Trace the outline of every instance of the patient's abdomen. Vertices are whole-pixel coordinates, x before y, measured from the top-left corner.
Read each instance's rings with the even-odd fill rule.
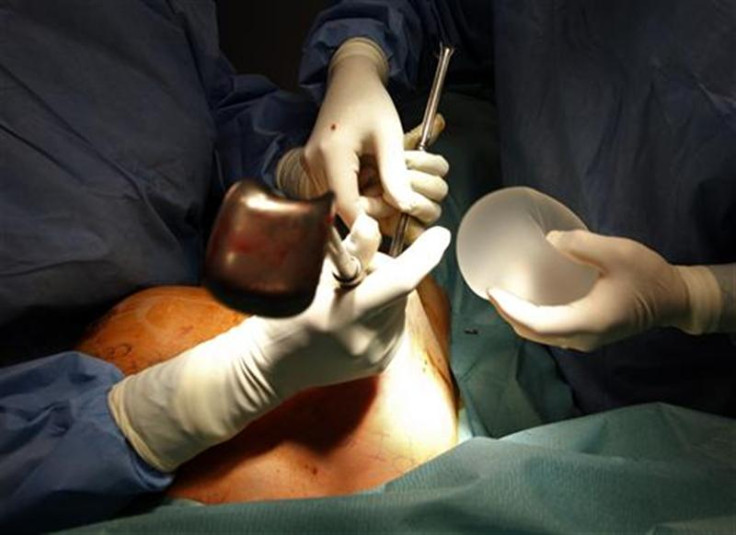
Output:
[[[435,284],[429,278],[421,286],[422,300],[415,292],[410,298],[407,318],[410,341],[381,376],[302,392],[260,418],[231,440],[205,452],[180,468],[169,494],[208,503],[338,495],[369,489],[393,479],[450,448],[456,443],[456,397],[448,366],[448,313],[446,300]],[[236,325],[246,317],[220,305],[204,289],[192,287],[161,287],[140,292],[123,301],[92,327],[77,348],[116,364],[125,374],[134,373],[180,352]]]

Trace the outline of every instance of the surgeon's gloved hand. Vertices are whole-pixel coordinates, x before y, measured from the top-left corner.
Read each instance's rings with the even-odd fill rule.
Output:
[[[441,156],[423,151],[415,150],[419,143],[422,127],[420,125],[403,135],[404,160],[410,185],[413,191],[424,197],[422,208],[415,217],[410,217],[405,237],[407,243],[413,242],[423,230],[437,221],[442,213],[441,204],[449,190],[448,185],[444,178],[449,170],[449,163]],[[360,166],[358,174],[359,207],[364,213],[377,220],[382,234],[388,236],[393,235],[401,213],[386,200],[385,193],[375,156],[368,154],[360,158]],[[277,187],[292,198],[307,199],[320,196],[330,189],[326,175],[314,176],[307,173],[304,161],[304,147],[289,150],[280,160],[276,170]],[[445,120],[441,114],[436,114],[428,147],[436,140],[445,128]]]
[[[416,150],[421,137],[422,126],[421,123],[403,136],[403,142],[406,168],[412,190],[422,197],[421,208],[410,218],[405,234],[405,243],[411,243],[429,226],[435,223],[440,217],[442,213],[441,203],[450,191],[445,178],[449,170],[449,164],[442,156],[422,151]],[[365,207],[366,213],[377,220],[382,234],[386,236],[393,236],[402,213],[386,200],[385,192],[377,162],[373,156],[369,155],[362,158],[358,181],[361,195],[361,205]],[[445,128],[445,120],[441,114],[436,114],[427,146],[431,146]]]
[[[658,254],[645,246],[630,239],[603,236],[582,230],[556,231],[548,233],[547,240],[562,253],[575,262],[592,266],[599,271],[599,277],[589,293],[582,298],[565,305],[537,306],[498,288],[491,288],[488,292],[491,302],[520,336],[540,343],[585,351],[661,326],[673,326],[692,334],[711,332],[718,329],[723,303],[718,282],[709,268],[704,266],[673,266]]]
[[[392,99],[384,86],[389,65],[380,47],[367,38],[355,38],[344,43],[333,56],[330,66],[327,91],[314,128],[302,154],[292,154],[283,160],[277,173],[280,188],[286,191],[297,189],[303,194],[310,190],[320,193],[328,189],[336,193],[337,213],[350,226],[359,213],[374,213],[387,208],[360,195],[359,182],[361,167],[369,159],[375,163],[382,188],[382,201],[427,223],[439,218],[437,198],[445,197],[446,191],[427,195],[426,189],[435,189],[436,183],[420,185],[416,190],[412,187],[413,175],[407,172],[401,123]],[[447,166],[442,157],[431,155],[412,155],[412,165],[420,173],[445,175]],[[310,182],[302,182],[296,189],[282,178],[292,176],[296,161],[305,167]]]
[[[450,240],[449,231],[438,227],[429,230],[399,257],[391,258],[381,255],[374,256],[373,269],[358,287],[347,289],[338,287],[327,260],[313,303],[300,315],[286,319],[249,318],[240,325],[165,362],[128,377],[111,390],[108,400],[115,421],[138,453],[151,465],[162,471],[170,471],[207,448],[231,438],[257,417],[298,392],[311,387],[344,382],[378,373],[384,369],[405,339],[404,316],[407,296],[439,261]]]

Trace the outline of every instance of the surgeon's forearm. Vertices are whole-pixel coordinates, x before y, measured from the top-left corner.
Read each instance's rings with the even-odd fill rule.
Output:
[[[688,290],[688,300],[687,315],[676,325],[681,329],[692,334],[701,334],[717,332],[736,333],[736,263],[702,266],[676,266]]]

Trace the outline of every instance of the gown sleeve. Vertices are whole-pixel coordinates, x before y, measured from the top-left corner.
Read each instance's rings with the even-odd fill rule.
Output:
[[[173,476],[156,470],[149,466],[131,448],[113,420],[107,405],[107,392],[123,375],[116,367],[78,352],[66,352],[4,368],[0,372],[0,495],[0,525],[14,532],[18,530],[34,532],[45,531],[103,520],[112,516],[142,494],[161,491],[169,485]]]

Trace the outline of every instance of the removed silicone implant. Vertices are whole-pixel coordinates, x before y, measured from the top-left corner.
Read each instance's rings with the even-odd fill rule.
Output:
[[[587,229],[584,223],[569,209],[558,201],[536,190],[525,187],[511,187],[496,191],[483,197],[473,204],[461,221],[456,242],[457,257],[461,273],[468,286],[480,297],[488,299],[487,290],[495,286],[538,305],[560,305],[579,299],[589,292],[597,277],[595,268],[574,262],[556,250],[544,237],[551,230]]]

